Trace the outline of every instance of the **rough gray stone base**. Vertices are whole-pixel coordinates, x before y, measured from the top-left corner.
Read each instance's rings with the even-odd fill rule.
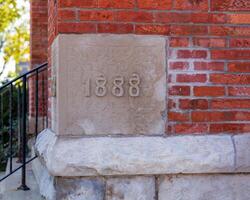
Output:
[[[34,168],[40,173],[35,173],[40,187],[40,192],[49,200],[250,200],[250,161],[249,157],[250,153],[250,136],[244,135],[228,136],[230,135],[208,136],[157,137],[121,137],[71,138],[59,137],[49,130],[45,130],[39,136],[36,142],[36,150],[39,156],[40,164]]]
[[[161,177],[159,183],[159,200],[250,200],[250,175],[222,175],[216,174],[218,175],[189,175],[169,176]]]
[[[44,166],[39,160],[40,159],[35,159],[32,164],[32,169],[39,187],[40,194],[47,200],[103,200],[105,193],[105,185],[103,180],[95,178],[90,179],[86,178],[81,179],[81,178],[67,179],[56,177],[51,176],[48,171]]]
[[[155,178],[153,177],[135,177],[133,178],[112,178],[107,180],[107,183],[106,200],[154,200],[155,198]]]
[[[250,174],[229,174],[225,175],[221,174],[179,175],[144,176],[130,176],[102,177],[83,178],[76,177],[74,178],[52,177],[37,158],[33,163],[33,171],[38,182],[41,195],[45,197],[48,200],[250,200]]]
[[[47,169],[41,162],[39,159],[35,159],[32,163],[32,169],[36,180],[39,186],[39,190],[41,195],[48,200],[54,200],[55,198],[54,178],[54,177],[50,175]]]
[[[56,190],[56,200],[102,200],[104,199],[105,191],[105,183],[103,179],[99,178],[92,178],[90,179],[86,178],[82,179],[80,178],[72,179],[68,179],[58,178],[57,177],[55,186]]]
[[[54,177],[55,194],[53,198],[47,196],[46,199],[51,200],[250,200],[250,174],[230,174],[226,175],[220,174],[214,174],[212,175],[205,174],[201,175],[163,175],[158,177],[152,176],[107,177],[85,178],[68,178]],[[49,186],[47,188],[47,194],[51,192]],[[38,183],[46,185],[46,184],[41,182]]]
[[[135,177],[117,177],[109,178],[105,177],[89,178],[68,178],[56,177],[54,178],[55,194],[52,198],[47,195],[46,198],[48,200],[155,200],[156,191],[155,190],[155,177],[133,176]],[[51,193],[49,187],[47,193]],[[38,183],[43,184],[41,181]],[[47,192],[44,189],[43,192]]]

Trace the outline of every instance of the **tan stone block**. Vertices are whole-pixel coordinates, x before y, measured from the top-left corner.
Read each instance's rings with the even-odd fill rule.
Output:
[[[165,38],[158,36],[113,35],[98,35],[60,35],[55,41],[53,53],[53,57],[58,57],[54,61],[54,65],[57,66],[56,74],[57,78],[56,85],[56,108],[57,126],[56,133],[63,135],[94,135],[117,134],[142,134],[151,135],[164,134],[165,128],[166,90],[166,61]]]

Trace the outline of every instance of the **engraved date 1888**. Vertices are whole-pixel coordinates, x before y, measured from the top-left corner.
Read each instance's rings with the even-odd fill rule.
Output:
[[[85,97],[90,97],[92,92],[91,87],[92,89],[93,82],[95,83],[94,94],[98,97],[103,97],[107,95],[110,92],[113,96],[118,97],[122,97],[125,95],[125,91],[124,87],[126,82],[125,78],[122,76],[117,76],[113,78],[112,79],[112,84],[113,85],[109,86],[109,82],[105,76],[101,75],[92,80],[89,78],[84,81],[84,87]],[[141,81],[140,77],[137,73],[133,73],[131,77],[127,80],[128,82],[129,87],[128,88],[128,92],[129,96],[134,97],[139,97],[140,93],[140,85]]]

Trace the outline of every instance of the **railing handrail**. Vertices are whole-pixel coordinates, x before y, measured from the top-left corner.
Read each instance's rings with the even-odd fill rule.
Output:
[[[42,68],[47,66],[49,64],[46,62],[42,64],[37,67],[32,69],[29,71],[19,76],[8,82],[2,86],[0,88],[0,92],[5,88],[16,81],[24,77],[25,76],[26,76],[35,72],[36,71],[41,69]]]
[[[27,154],[28,156],[27,147],[27,118],[29,114],[29,99],[28,95],[30,95],[29,91],[29,87],[35,84],[35,88],[33,92],[35,91],[35,112],[35,130],[35,139],[38,134],[39,101],[39,88],[42,87],[41,94],[42,101],[41,105],[43,105],[43,111],[42,117],[43,129],[48,126],[48,112],[44,113],[45,100],[44,85],[45,81],[44,76],[48,76],[47,75],[46,71],[49,64],[46,62],[17,77],[3,85],[0,89],[0,111],[1,125],[0,129],[3,148],[4,150],[4,134],[2,130],[4,125],[3,118],[3,102],[5,92],[8,91],[8,96],[9,100],[7,102],[9,107],[7,110],[9,118],[8,129],[9,140],[8,145],[9,156],[10,162],[9,168],[9,173],[4,176],[0,178],[0,182],[2,181],[18,170],[22,168],[21,182],[21,186],[17,189],[26,190],[30,189],[26,185],[26,165],[38,156],[35,155],[27,161]],[[13,158],[13,140],[14,136],[13,121],[13,111],[14,99],[13,95],[14,89],[17,91],[18,107],[16,108],[17,112],[16,116],[18,123],[18,146],[19,158],[22,165],[13,170],[12,164]],[[46,126],[44,122],[44,117],[45,115]],[[35,75],[34,80],[30,79]],[[42,77],[39,76],[41,72]],[[14,88],[13,86],[19,86]],[[31,81],[31,84],[28,82]]]

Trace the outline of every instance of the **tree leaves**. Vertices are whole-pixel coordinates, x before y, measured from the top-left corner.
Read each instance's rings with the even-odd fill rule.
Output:
[[[29,37],[30,39],[29,30],[29,22],[23,17],[28,10],[21,4],[28,0],[0,0],[0,57],[3,58],[3,63],[2,67],[0,64],[0,77],[7,64],[10,60],[14,60],[16,64],[21,62],[25,62],[29,60]]]
[[[4,32],[7,27],[17,19],[21,17],[20,16],[21,9],[18,8],[16,0],[0,0],[0,33]]]

